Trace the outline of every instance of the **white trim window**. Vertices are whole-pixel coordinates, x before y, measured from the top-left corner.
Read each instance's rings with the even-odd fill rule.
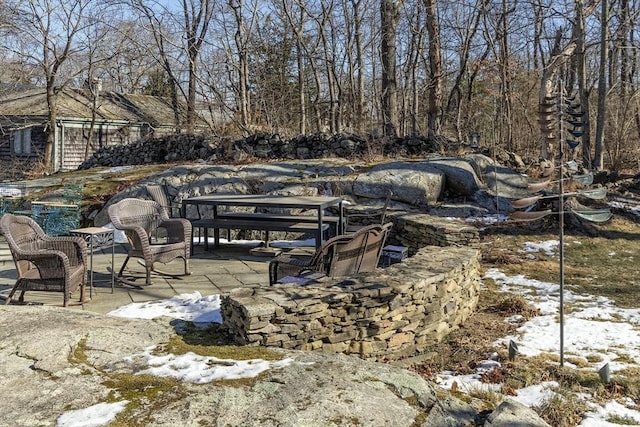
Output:
[[[13,132],[13,153],[17,155],[31,155],[31,128],[24,128]]]

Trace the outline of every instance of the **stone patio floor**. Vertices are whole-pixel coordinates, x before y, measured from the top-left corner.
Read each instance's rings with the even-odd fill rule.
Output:
[[[152,274],[152,285],[138,289],[116,283],[111,294],[111,248],[95,249],[93,260],[94,282],[91,300],[81,305],[71,305],[71,309],[83,310],[105,314],[121,306],[134,302],[141,302],[169,298],[176,295],[198,291],[203,295],[224,294],[235,288],[246,286],[268,285],[268,265],[271,257],[252,256],[249,251],[252,247],[245,245],[232,243],[205,251],[203,246],[196,245],[189,263],[191,276],[174,277]],[[16,274],[15,267],[5,240],[0,238],[0,294],[7,294],[15,282]],[[62,294],[57,292],[42,292],[28,291],[25,295],[25,302],[59,306],[62,306]],[[126,271],[138,277],[137,282],[144,283],[144,267],[138,263],[136,259],[130,259]],[[184,271],[182,260],[178,259],[167,264],[158,263],[155,267],[165,272],[179,273]],[[117,273],[126,256],[125,245],[115,244],[115,268]],[[72,296],[71,303],[79,301],[78,292]],[[84,297],[89,298],[90,291],[88,285]],[[15,297],[20,296],[17,291]]]

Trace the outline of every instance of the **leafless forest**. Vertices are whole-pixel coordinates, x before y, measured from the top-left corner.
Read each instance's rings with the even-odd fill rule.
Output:
[[[553,157],[564,144],[563,126],[576,134],[577,156],[586,167],[596,169],[638,169],[637,147],[640,140],[639,51],[640,0],[307,0],[162,0],[0,0],[0,92],[31,85],[47,87],[50,123],[56,123],[55,98],[60,87],[85,87],[98,97],[101,90],[169,96],[176,110],[186,108],[185,119],[176,114],[179,127],[188,132],[195,130],[197,114],[205,118],[212,134],[239,137],[265,130],[287,136],[320,132],[350,132],[377,138],[417,135],[442,135],[467,143],[475,132],[484,146],[496,146],[525,155]],[[578,125],[561,111],[578,108],[586,114]]]

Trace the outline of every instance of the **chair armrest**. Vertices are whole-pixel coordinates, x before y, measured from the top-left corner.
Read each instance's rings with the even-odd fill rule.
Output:
[[[167,237],[169,242],[175,242],[186,241],[188,242],[191,238],[191,232],[192,226],[190,221],[186,219],[182,218],[169,218],[171,219],[164,220],[159,224],[158,228],[164,228],[167,232]]]
[[[76,236],[59,236],[57,237],[45,235],[43,239],[39,244],[41,249],[59,251],[65,254],[68,258],[71,265],[78,265],[82,264],[86,266],[87,262],[88,246],[86,242],[82,237]]]
[[[36,267],[41,278],[45,279],[49,278],[70,277],[71,265],[69,258],[64,252],[50,249],[36,249],[34,250],[19,250],[14,253],[16,264],[20,261],[27,261]]]
[[[128,225],[120,223],[121,224],[114,224],[118,230],[120,230],[124,232],[129,242],[134,248],[141,249],[144,247],[149,245],[149,241],[150,237],[144,227],[137,225]]]

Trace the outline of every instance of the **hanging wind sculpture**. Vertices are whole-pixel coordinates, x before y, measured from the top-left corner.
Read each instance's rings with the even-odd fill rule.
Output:
[[[607,194],[606,189],[601,187],[564,192],[562,188],[564,182],[572,182],[585,186],[593,184],[594,175],[590,172],[579,174],[579,168],[576,159],[576,150],[584,133],[585,119],[586,112],[582,110],[579,100],[575,94],[569,96],[565,95],[561,82],[556,86],[556,93],[546,95],[540,104],[539,115],[540,130],[547,147],[552,147],[558,142],[559,165],[550,168],[544,176],[549,176],[546,181],[528,183],[526,191],[531,195],[510,201],[511,206],[515,209],[523,209],[512,212],[509,216],[514,221],[533,221],[541,219],[549,215],[569,213],[583,220],[599,223],[609,220],[612,215],[609,209],[592,209],[584,206],[577,202],[567,204],[566,211],[561,199],[565,197],[582,197],[593,200],[600,200],[605,198]],[[538,203],[545,200],[558,201],[550,207],[541,208]],[[566,143],[570,160],[564,163],[564,148]],[[559,177],[555,180],[551,179],[555,169],[559,171]],[[565,126],[570,137],[564,139]],[[556,188],[548,191],[552,184],[558,184]]]
[[[609,209],[592,209],[584,206],[577,202],[565,204],[565,197],[584,198],[595,200],[605,199],[607,192],[605,188],[580,189],[564,193],[564,182],[571,181],[586,186],[593,184],[593,173],[578,174],[579,170],[576,160],[576,150],[584,133],[583,129],[585,113],[581,108],[576,95],[566,96],[563,79],[558,77],[555,96],[547,93],[540,107],[540,122],[542,134],[545,139],[545,147],[552,147],[554,142],[559,142],[557,149],[557,166],[548,168],[542,175],[548,177],[546,181],[529,183],[527,186],[528,196],[511,201],[512,208],[519,209],[510,214],[511,219],[517,221],[535,221],[553,214],[558,215],[559,259],[559,315],[560,367],[564,367],[564,229],[565,213],[573,214],[578,218],[591,222],[604,222],[610,219],[612,215]],[[538,209],[540,202],[546,199],[554,201],[545,209]],[[572,136],[568,139],[564,139],[565,126],[570,127],[567,131]],[[565,143],[571,160],[565,162]],[[553,181],[551,177],[557,169],[558,179]],[[552,184],[558,184],[552,191],[545,191]],[[553,117],[552,107],[555,107],[557,117]],[[547,89],[552,88],[547,80]],[[555,98],[557,103],[551,103]]]

